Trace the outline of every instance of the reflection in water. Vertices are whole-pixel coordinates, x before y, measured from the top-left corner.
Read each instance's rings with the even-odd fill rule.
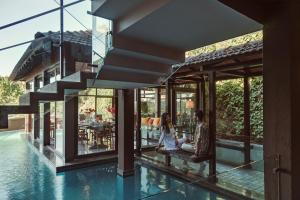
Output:
[[[0,133],[0,194],[1,199],[37,199],[52,200],[56,199],[87,200],[97,199],[106,200],[114,200],[151,199],[170,199],[211,200],[219,200],[224,199],[219,196],[206,190],[193,185],[189,185],[183,181],[156,170],[144,166],[136,165],[135,176],[124,178],[117,175],[117,164],[109,164],[65,172],[57,175],[52,172],[34,152],[20,139],[20,135],[15,133],[6,134]]]

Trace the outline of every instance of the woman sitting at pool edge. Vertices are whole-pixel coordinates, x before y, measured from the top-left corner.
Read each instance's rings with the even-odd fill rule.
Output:
[[[162,145],[163,143],[164,147],[164,150],[176,150],[180,149],[183,143],[188,142],[187,138],[186,138],[185,134],[183,134],[183,138],[177,139],[175,133],[176,133],[174,128],[171,122],[170,117],[168,113],[163,113],[161,119],[161,125],[160,129],[161,135],[159,140],[158,147],[155,149],[158,150]]]

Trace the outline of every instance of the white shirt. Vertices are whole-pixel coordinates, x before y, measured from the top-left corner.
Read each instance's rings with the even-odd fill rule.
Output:
[[[161,128],[161,135],[159,140],[159,144],[161,144],[163,142],[164,145],[164,149],[167,150],[177,150],[178,148],[176,144],[176,140],[175,133],[176,133],[174,128],[170,128],[170,132],[168,133],[164,130]]]

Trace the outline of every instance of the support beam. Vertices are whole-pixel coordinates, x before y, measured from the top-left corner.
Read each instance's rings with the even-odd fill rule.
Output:
[[[214,63],[208,64],[202,65],[204,64],[193,64],[195,69],[197,67],[203,70],[199,70],[198,73],[190,71],[180,72],[176,73],[173,77],[179,77],[186,76],[192,74],[197,74],[199,75],[213,71],[219,72],[223,72],[235,70],[244,70],[252,68],[256,68],[260,66],[262,67],[262,58],[258,58],[253,60],[236,63],[225,64],[216,66],[215,65]],[[217,61],[213,61],[211,62],[215,62]]]
[[[167,113],[171,114],[171,100],[172,92],[171,94],[172,90],[172,84],[169,79],[166,84],[166,102],[165,106],[166,104],[166,109],[165,109]]]
[[[201,106],[200,103],[201,105],[201,82],[197,82],[196,85],[196,94],[195,98],[196,98],[195,106],[196,110],[199,110]]]
[[[170,113],[171,120],[173,124],[176,124],[176,120],[178,119],[176,119],[177,115],[176,116],[177,111],[176,104],[177,106],[176,95],[176,91],[174,87],[174,86],[173,84],[171,91],[171,115]]]
[[[50,103],[44,103],[43,122],[43,145],[50,145]]]
[[[134,131],[134,90],[119,90],[118,93],[118,169],[117,171],[118,175],[125,177],[125,176],[129,176],[134,174],[134,139],[133,135]]]
[[[265,21],[264,9],[263,6],[260,1],[238,0],[218,0],[222,3],[248,17],[260,23],[264,23]]]
[[[141,132],[141,93],[140,89],[136,89],[135,91],[136,95],[136,154],[137,156],[141,156],[141,145],[142,141]]]
[[[78,97],[73,97],[66,96],[64,102],[64,139],[64,144],[63,149],[64,147],[64,152],[65,162],[68,162],[74,160],[77,153],[76,150],[77,150],[78,132]]]
[[[215,82],[216,77],[216,73],[214,72],[210,72],[209,75],[209,131],[210,135],[211,147],[212,158],[209,162],[209,176],[211,177],[208,179],[214,182],[216,181],[216,135],[216,80]]]
[[[250,126],[250,89],[249,78],[247,77],[245,78],[244,79],[244,149],[245,147],[244,156],[244,163],[246,164],[250,163],[251,159],[250,137],[251,133]]]
[[[300,68],[299,46],[300,42],[300,26],[299,22],[300,16],[300,5],[298,0],[290,0],[275,4],[269,4],[266,14],[268,15],[268,20],[263,29],[264,33],[264,72],[263,74],[264,80],[264,160],[265,166],[264,170],[265,174],[265,199],[282,199],[286,200],[299,199],[300,195],[299,185],[300,183],[300,162],[299,158],[300,146],[299,122],[300,110],[300,78],[299,80]]]
[[[206,117],[206,83],[204,79],[201,83],[200,90],[200,97],[201,99],[200,104],[200,108],[203,112],[204,120]]]
[[[40,116],[39,112],[37,113],[35,113],[33,118],[34,122],[34,127],[33,131],[34,139],[36,139],[40,138]],[[38,108],[39,110],[39,105]]]
[[[155,115],[156,117],[160,117],[161,115],[161,90],[160,88],[156,88],[155,91],[155,96],[156,110]]]

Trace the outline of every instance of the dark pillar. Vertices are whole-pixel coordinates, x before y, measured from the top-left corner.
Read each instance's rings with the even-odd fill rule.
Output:
[[[63,4],[64,6],[63,0],[60,0],[60,73],[61,79],[65,76],[64,53],[64,11]]]
[[[44,118],[43,116],[44,121],[42,122],[44,122],[43,127],[44,127],[43,144],[46,145],[50,145],[50,103],[44,103]]]
[[[300,180],[300,161],[299,157],[300,147],[299,121],[300,111],[300,59],[299,54],[300,36],[300,25],[299,21],[300,17],[300,5],[298,0],[291,0],[275,3],[270,3],[267,8],[264,14],[268,17],[263,29],[264,33],[264,46],[263,53],[264,71],[263,75],[264,79],[264,136],[265,190],[265,199],[277,199],[292,200],[300,199],[300,192],[299,188]],[[279,160],[273,159],[277,156]],[[278,171],[273,169],[279,168]]]
[[[204,116],[206,116],[206,83],[204,79],[201,83],[200,88],[200,97],[201,99],[200,104],[200,108],[203,112]]]
[[[64,72],[66,77],[67,76],[75,72],[76,71],[75,66],[75,60],[72,54],[71,44],[68,42],[64,42],[64,51],[65,61],[64,68],[65,72]]]
[[[141,154],[141,98],[140,89],[136,89],[136,155],[140,156]]]
[[[64,138],[65,136],[64,143],[64,151],[65,161],[68,162],[74,160],[76,153],[77,155],[78,135],[78,97],[66,96],[65,95],[64,104]]]
[[[245,164],[250,163],[251,156],[250,141],[250,132],[251,134],[250,125],[250,88],[249,79],[250,78],[246,77],[244,79],[244,146],[245,150],[244,155],[244,162]]]
[[[170,113],[171,117],[171,120],[173,124],[176,124],[176,116],[177,118],[176,113],[176,109],[177,111],[176,106],[177,102],[176,101],[176,92],[173,84],[172,83],[171,96],[171,115]]]
[[[170,81],[167,81],[166,86],[166,105],[165,103],[166,107],[166,112],[170,114],[171,114],[171,103],[172,89],[172,85]]]
[[[215,81],[216,77],[216,73],[214,72],[210,72],[209,75],[209,129],[211,145],[211,152],[213,157],[212,158],[209,162],[209,176],[211,176],[210,180],[213,181],[217,180],[216,179],[216,177],[214,176],[216,173],[216,83]]]
[[[156,88],[155,92],[155,96],[156,110],[156,117],[160,117],[161,115],[161,90],[160,88]]]
[[[118,151],[118,90],[114,89],[114,99],[113,104],[115,108],[115,150]]]
[[[34,135],[34,139],[40,138],[40,124],[39,109],[39,105],[38,108],[38,112],[34,114],[33,121],[34,119],[34,127],[33,131]]]
[[[196,84],[196,99],[195,106],[196,110],[199,110],[201,107],[201,84],[202,83],[198,82]]]
[[[134,90],[119,90],[118,93],[118,150],[118,169],[117,171],[119,175],[124,176],[134,175],[134,139],[133,135],[134,131]]]

